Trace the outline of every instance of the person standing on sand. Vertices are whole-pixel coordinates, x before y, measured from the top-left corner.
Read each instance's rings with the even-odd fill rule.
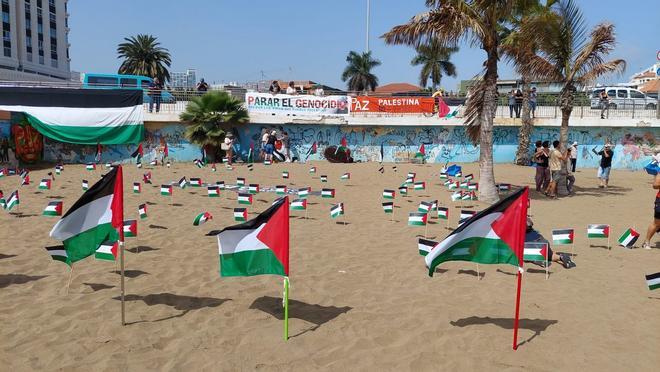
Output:
[[[578,152],[577,145],[578,147],[578,142],[574,141],[572,144],[569,148],[570,152],[570,164],[571,172],[575,173],[576,169],[577,157]]]
[[[566,164],[567,174],[566,178],[567,182],[567,189],[570,194],[574,193],[573,192],[573,186],[575,182],[574,169],[574,167],[572,171],[571,169],[573,165],[575,164],[571,161],[574,160],[572,156],[573,154],[573,146],[572,146],[567,149],[566,158]]]
[[[534,153],[532,157],[532,161],[534,162],[536,170],[535,179],[536,189],[537,193],[542,191],[543,179],[545,171],[542,166],[543,160],[541,159],[542,153],[542,141],[535,141],[535,149]]]
[[[557,198],[556,191],[557,183],[560,178],[561,168],[562,162],[566,161],[566,157],[561,151],[561,145],[560,141],[556,140],[553,143],[553,149],[550,154],[549,161],[549,166],[551,174],[551,179],[548,187],[546,191],[546,195],[551,198]]]
[[[653,237],[660,228],[660,173],[656,173],[652,187],[657,190],[655,201],[654,214],[654,219],[652,223],[648,226],[646,236],[642,246],[645,249],[651,250],[650,242]]]
[[[613,153],[610,144],[606,144],[601,151],[597,152],[595,147],[592,148],[592,152],[597,155],[601,156],[600,164],[597,175],[600,181],[599,188],[608,188],[609,177],[611,168]]]

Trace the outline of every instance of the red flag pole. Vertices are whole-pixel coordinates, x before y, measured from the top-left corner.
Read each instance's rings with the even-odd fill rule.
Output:
[[[519,318],[520,303],[521,291],[522,274],[519,269],[517,276],[517,281],[518,285],[517,286],[516,302],[515,313],[514,323],[513,346],[513,350],[517,350],[517,345],[518,347],[517,340],[518,336]]]

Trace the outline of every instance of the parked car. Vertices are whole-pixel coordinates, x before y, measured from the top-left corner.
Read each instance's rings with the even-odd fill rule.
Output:
[[[83,87],[90,89],[143,89],[143,99],[144,103],[149,103],[151,99],[147,93],[149,85],[152,81],[150,77],[135,75],[107,74],[85,73],[83,81]],[[164,90],[161,94],[161,103],[176,103],[176,98],[169,92]]]
[[[648,96],[638,90],[625,87],[605,87],[601,88],[597,88],[592,91],[590,98],[590,104],[592,109],[600,109],[600,100],[599,96],[602,91],[606,91],[609,98],[609,109],[616,109],[656,109],[657,99]]]

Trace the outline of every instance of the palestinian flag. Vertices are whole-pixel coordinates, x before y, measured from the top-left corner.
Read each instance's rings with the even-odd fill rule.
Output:
[[[289,172],[287,171],[283,171],[282,174],[282,178],[284,179],[288,179],[289,177]]]
[[[60,175],[62,170],[63,169],[59,166],[56,166],[55,169],[55,173],[56,175]]]
[[[467,181],[463,181],[459,183],[459,187],[465,189],[467,189],[469,184],[469,182]]]
[[[143,182],[146,184],[151,184],[152,173],[150,171],[143,174]]]
[[[161,185],[160,190],[160,194],[163,196],[172,196],[173,194],[173,189],[171,185]]]
[[[453,201],[457,201],[462,199],[463,192],[461,191],[457,191],[451,195],[451,200]]]
[[[233,170],[233,167],[230,165],[226,165],[226,170]],[[251,169],[250,170],[251,172]]]
[[[393,166],[392,169],[394,172],[397,172],[397,166]]]
[[[529,188],[524,188],[484,210],[480,212],[462,224],[425,256],[425,261],[430,276],[434,274],[435,269],[440,263],[448,261],[468,261],[486,264],[509,264],[522,268],[523,262],[523,255],[527,216]]]
[[[437,212],[437,216],[439,219],[443,219],[447,220],[449,216],[449,209],[446,207],[438,207]]]
[[[417,158],[424,158],[426,153],[425,152],[425,147],[423,143],[422,143],[419,148],[415,156]]]
[[[548,259],[548,246],[546,243],[530,242],[524,244],[523,259],[525,261],[536,261],[534,262],[547,261]]]
[[[93,145],[98,143],[103,144],[115,144],[136,143],[144,137],[143,112],[143,93],[141,89],[92,89],[13,87],[1,87],[0,92],[0,111],[24,112],[30,125],[47,138],[60,142]]]
[[[254,164],[251,163],[247,164],[247,169],[250,171],[254,170],[253,169],[253,165]]]
[[[14,206],[19,205],[20,203],[19,194],[18,189],[11,194],[7,200],[6,204],[5,209],[10,210],[12,210]]]
[[[268,160],[264,160],[263,164],[267,166],[271,165],[272,163],[272,161]]]
[[[138,193],[138,195],[141,191],[141,183],[137,182],[134,182],[133,185],[133,193]]]
[[[55,225],[49,234],[53,239],[62,240],[70,262],[73,263],[83,259],[93,254],[103,241],[110,240],[118,240],[119,236],[118,230],[123,227],[123,187],[122,166],[117,166],[105,175],[80,197]]]
[[[29,174],[29,170],[25,169],[21,169],[19,176],[21,178],[26,178]]]
[[[67,264],[67,265],[71,266],[72,263],[70,259],[67,251],[64,246],[60,245],[61,246],[55,246],[47,247],[45,248],[53,260],[60,261]]]
[[[631,228],[628,228],[618,240],[619,245],[628,248],[634,247],[633,246],[637,240],[639,238],[640,234]]]
[[[477,213],[476,211],[466,210],[461,210],[460,213],[459,222],[459,226],[467,221],[471,218],[475,216]]]
[[[467,175],[462,178],[466,181],[470,181],[474,178],[473,174],[469,174]]]
[[[382,205],[383,211],[386,213],[393,213],[394,203],[392,202],[383,202]]]
[[[92,171],[96,169],[96,165],[93,163],[88,163],[86,164],[86,168],[88,171]]]
[[[406,186],[402,186],[398,188],[399,193],[403,196],[406,196],[408,190]]]
[[[123,227],[124,237],[137,237],[137,220],[125,220],[123,223]]]
[[[447,176],[446,172],[441,172],[439,176],[440,179],[448,179],[448,174]]]
[[[407,177],[403,184],[406,185],[410,185],[415,183],[415,178],[413,177]]]
[[[207,196],[210,197],[219,197],[220,195],[218,186],[208,186],[207,189]]]
[[[50,190],[51,186],[51,180],[49,179],[42,179],[39,184],[38,189],[43,189]]]
[[[302,188],[298,190],[298,197],[302,199],[306,199],[309,195],[310,191],[310,188],[308,187],[304,188]]]
[[[317,142],[315,141],[309,149],[306,154],[307,158],[311,155],[317,153]]]
[[[472,196],[471,198],[471,193],[469,192],[462,192],[461,195],[461,200],[471,200]]]
[[[321,192],[322,199],[323,198],[334,198],[335,196],[335,189],[323,188]]]
[[[320,177],[320,181],[323,182],[327,182],[327,176],[325,175],[321,175]]]
[[[153,166],[157,166],[158,164],[158,163],[157,159],[152,159],[154,160],[150,161],[150,165]]]
[[[236,183],[239,186],[244,186],[245,184],[245,178],[237,178]]]
[[[200,187],[202,186],[202,182],[201,178],[191,178],[190,181],[190,186],[193,187]]]
[[[165,158],[169,157],[169,148],[167,142],[164,143],[163,151],[163,155]]]
[[[244,204],[251,205],[253,200],[252,199],[252,195],[248,193],[239,193],[238,196],[238,203],[240,204]]]
[[[106,164],[105,162],[105,167],[107,168],[111,168],[112,166],[113,165],[109,162],[107,162]]]
[[[201,225],[211,219],[212,219],[212,215],[211,214],[207,212],[204,212],[197,215],[194,220],[193,223],[194,226],[198,226]]]
[[[178,181],[178,184],[181,189],[185,189],[188,183],[185,176]]]
[[[454,177],[455,176],[456,177],[462,177],[462,172],[458,171],[460,172],[455,173]]]
[[[475,191],[471,191],[469,192],[470,198],[470,200],[478,200],[478,197],[476,192]]]
[[[118,241],[106,241],[101,243],[101,244],[95,252],[95,259],[111,261],[115,261],[118,255]]]
[[[226,228],[219,232],[218,237],[220,260],[220,275],[224,277],[233,276],[247,276],[269,274],[288,276],[289,272],[289,219],[288,196],[277,200],[270,208],[253,219],[244,223]],[[215,234],[215,231],[208,234]]]
[[[7,169],[5,168],[0,168],[0,178],[5,177],[7,174]]]
[[[421,212],[425,213],[429,213],[432,207],[432,203],[421,201],[418,207],[418,211]]]
[[[203,162],[198,159],[195,159],[193,162],[197,167],[201,169],[204,165]]]
[[[557,230],[552,230],[552,234],[553,244],[560,245],[568,245],[573,244],[574,238],[574,229],[559,229]]]
[[[501,191],[509,191],[511,188],[511,184],[497,184],[498,190]]]
[[[431,211],[437,211],[438,207],[438,200],[435,200],[431,201]]]
[[[5,209],[6,205],[6,201],[4,197],[4,194],[1,189],[0,192],[0,207],[1,209]]]
[[[416,173],[414,172],[408,172],[407,177],[408,178],[412,178],[413,180],[416,176]]]
[[[132,158],[137,158],[136,161],[136,163],[141,163],[141,159],[144,155],[142,143],[140,143],[137,148],[131,155]]]
[[[344,214],[343,205],[343,203],[339,203],[337,204],[332,206],[330,212],[331,218],[336,218],[339,216]]]
[[[455,189],[459,188],[459,182],[457,181],[453,181],[449,183],[447,187],[448,187],[449,190]]]
[[[378,171],[382,174],[384,173],[384,166],[381,166]]]
[[[138,213],[140,218],[143,219],[147,218],[147,208],[146,204],[140,204],[138,207]]]
[[[251,194],[258,194],[259,192],[259,184],[249,184],[248,188],[248,192]]]
[[[82,190],[85,191],[89,189],[89,184],[88,180],[84,180],[83,178],[82,183]]]
[[[396,191],[392,190],[385,189],[382,194],[384,199],[394,199],[395,197],[395,192]]]
[[[350,178],[350,173],[345,173],[339,178],[342,180],[349,180]]]
[[[30,183],[30,179],[29,174],[26,174],[25,177],[22,177],[21,186],[29,185]]]
[[[305,199],[295,199],[291,202],[290,209],[293,210],[306,210],[307,208],[307,200]]]
[[[312,167],[309,169],[309,173],[312,174],[316,173],[316,169],[317,171],[316,167]]]
[[[285,195],[287,192],[287,187],[284,185],[277,185],[276,188],[276,194],[279,195]]]
[[[418,250],[419,254],[423,256],[427,256],[430,251],[440,244],[440,243],[430,240],[420,238],[418,241]]]
[[[609,225],[597,224],[591,224],[589,225],[588,226],[587,233],[587,237],[590,238],[608,238],[609,236],[609,229],[610,229]]]
[[[645,276],[649,290],[654,290],[660,288],[660,272],[657,273],[648,275]]]
[[[422,226],[426,225],[427,221],[427,213],[415,212],[410,212],[409,215],[408,221],[408,225],[417,226]]]
[[[53,201],[48,203],[48,204],[44,210],[42,215],[47,216],[60,216],[62,215],[63,203],[62,201]]]
[[[247,209],[245,208],[234,208],[233,212],[234,220],[235,221],[243,222],[247,221],[248,216]]]
[[[141,167],[142,169],[142,165],[141,161],[138,160],[137,164],[136,162],[136,167],[140,169]]]
[[[171,166],[171,162],[168,160],[167,159],[166,166],[168,168],[172,167]]]
[[[415,182],[414,185],[414,190],[425,190],[425,182],[423,181],[419,181],[421,182]]]
[[[469,183],[467,189],[470,190],[478,190],[478,183]]]
[[[225,185],[224,181],[218,181],[217,180],[216,185],[218,188],[218,189],[223,190],[225,189]]]

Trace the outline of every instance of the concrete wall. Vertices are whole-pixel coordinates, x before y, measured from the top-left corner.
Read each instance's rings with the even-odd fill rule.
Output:
[[[345,135],[356,161],[380,161],[381,144],[386,162],[398,161],[413,156],[421,143],[425,143],[428,162],[442,163],[449,162],[473,162],[478,160],[479,149],[471,144],[465,136],[463,126],[351,126],[307,124],[249,124],[236,129],[235,134],[239,137],[235,152],[246,156],[251,142],[258,145],[261,128],[273,128],[287,130],[291,139],[291,154],[303,159],[313,142],[317,142],[320,151],[309,160],[320,160],[325,146],[338,144]],[[571,129],[569,139],[580,143],[578,167],[597,167],[598,159],[590,150],[595,146],[601,147],[607,140],[616,144],[613,164],[615,168],[639,169],[648,163],[653,151],[660,148],[658,141],[660,128],[616,127],[577,127]],[[183,138],[184,126],[177,123],[147,123],[144,147],[146,162],[154,157],[156,148],[167,140],[171,157],[179,161],[190,161],[201,156],[199,149]],[[58,143],[45,139],[45,159],[51,161],[61,160],[65,162],[90,162],[94,159],[95,146],[81,146]],[[518,126],[503,126],[494,128],[494,162],[503,163],[512,163],[517,147]],[[130,161],[130,153],[135,150],[135,145],[123,146],[108,146],[103,156],[103,161]],[[559,127],[535,127],[531,140],[553,140],[559,137]]]

